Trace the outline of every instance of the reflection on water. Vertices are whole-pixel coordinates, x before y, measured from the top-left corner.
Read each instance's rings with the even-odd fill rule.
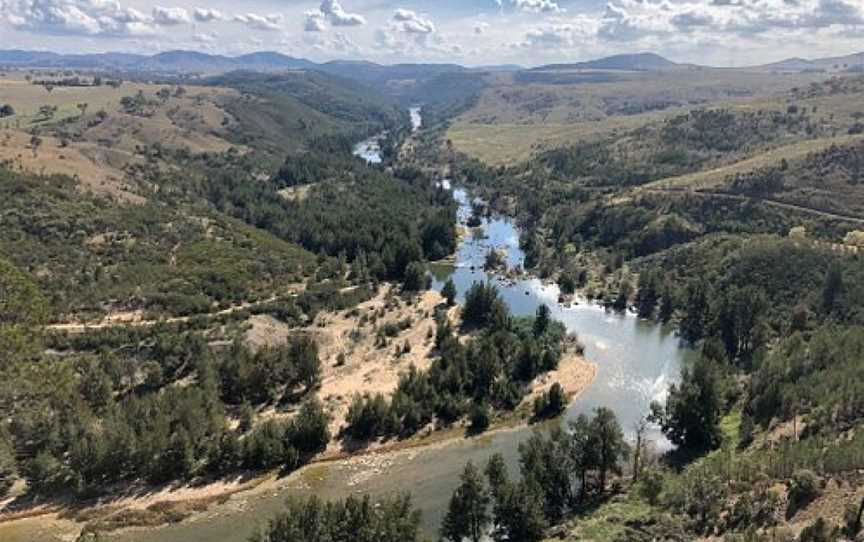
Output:
[[[382,160],[380,144],[380,140],[383,135],[376,135],[357,144],[352,154],[363,159],[370,164],[380,164]]]
[[[421,128],[422,124],[421,107],[417,106],[409,108],[409,110],[412,132],[417,132]]]
[[[651,400],[664,400],[668,385],[678,379],[682,361],[692,352],[682,348],[671,329],[641,320],[630,314],[617,314],[580,298],[573,306],[558,305],[559,290],[556,285],[544,284],[537,277],[513,281],[483,272],[484,258],[490,249],[504,250],[509,266],[521,266],[525,256],[518,244],[518,230],[508,218],[498,216],[483,220],[482,237],[468,236],[458,249],[455,268],[435,267],[433,288],[440,289],[448,278],[453,278],[461,301],[467,289],[476,281],[490,281],[496,284],[504,300],[515,315],[533,315],[540,304],[548,304],[554,318],[563,322],[569,331],[577,334],[584,345],[586,358],[598,365],[598,373],[595,381],[567,412],[566,419],[602,406],[613,408],[626,432],[631,431],[635,422],[646,413]],[[471,212],[470,198],[463,189],[455,189],[454,196],[460,204],[459,218],[464,224]],[[652,436],[660,446],[669,446],[656,430]]]
[[[386,132],[373,136],[357,144],[354,149],[353,155],[361,158],[370,164],[380,164],[382,160],[380,142],[385,137]],[[412,133],[418,131],[422,125],[421,106],[410,107],[409,111]]]
[[[509,282],[484,273],[481,266],[490,247],[505,250],[509,265],[521,265],[524,255],[518,246],[518,231],[508,219],[496,217],[483,221],[484,236],[467,238],[459,247],[455,266],[435,268],[434,287],[440,289],[448,277],[453,277],[461,298],[474,281],[490,280],[497,284],[503,298],[516,315],[532,315],[541,303],[548,304],[554,317],[562,321],[570,332],[577,333],[584,344],[586,357],[599,366],[596,380],[571,406],[561,420],[550,421],[545,426],[560,423],[600,406],[612,407],[626,432],[631,434],[634,423],[647,412],[650,401],[664,399],[668,385],[678,379],[681,365],[693,353],[682,348],[670,329],[628,315],[611,313],[582,299],[574,306],[564,307],[557,304],[558,288],[534,278]],[[205,519],[183,523],[148,532],[136,532],[133,539],[121,534],[118,539],[155,542],[215,542],[243,540],[282,506],[286,496],[315,494],[325,499],[341,498],[351,493],[383,494],[398,491],[411,491],[416,505],[423,511],[423,527],[426,535],[435,536],[449,499],[466,461],[484,464],[493,453],[502,452],[515,472],[519,446],[536,428],[521,428],[516,430],[455,441],[441,446],[398,453],[389,456],[360,458],[354,461],[311,466],[293,475],[287,483],[276,490],[258,495],[238,504],[231,501]],[[460,202],[460,218],[463,222],[471,212],[468,197],[464,190],[455,190],[454,195]],[[662,447],[665,441],[656,430],[649,437]]]

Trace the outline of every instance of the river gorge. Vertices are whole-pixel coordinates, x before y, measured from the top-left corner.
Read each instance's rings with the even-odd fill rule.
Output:
[[[604,405],[615,412],[625,432],[631,437],[634,424],[647,413],[651,400],[663,400],[668,386],[679,378],[681,368],[694,353],[682,347],[672,328],[641,320],[629,313],[613,313],[583,298],[560,305],[558,287],[526,274],[515,279],[482,271],[487,252],[494,249],[505,254],[508,268],[522,267],[525,256],[519,246],[519,229],[509,217],[495,215],[483,218],[480,228],[466,229],[452,263],[433,265],[433,288],[440,290],[449,277],[455,282],[460,300],[475,281],[492,281],[514,315],[532,315],[542,303],[550,307],[553,317],[564,323],[569,333],[576,334],[585,348],[584,356],[598,368],[594,382],[574,400],[562,417],[538,426],[509,428],[470,438],[448,438],[428,445],[311,464],[283,478],[270,478],[250,491],[238,493],[183,522],[150,529],[130,529],[105,535],[106,540],[129,542],[241,542],[282,508],[287,497],[314,494],[324,499],[341,498],[351,493],[380,495],[400,491],[411,491],[416,507],[423,511],[422,527],[425,534],[434,538],[448,501],[467,460],[483,465],[492,454],[501,452],[516,471],[519,445],[536,430],[559,424]],[[30,540],[33,534],[50,535],[46,540],[64,540],[60,533],[73,530],[74,524],[65,520],[36,517],[7,524],[0,531],[0,537],[11,542]],[[472,212],[472,200],[468,191],[444,181],[459,204],[458,221],[464,226]],[[380,163],[378,137],[359,143],[354,153],[372,163]],[[661,450],[669,444],[655,428],[647,436]],[[420,108],[411,108],[412,127],[416,131],[421,126]]]
[[[517,315],[533,315],[540,303],[551,307],[553,317],[563,322],[584,344],[586,358],[598,366],[597,375],[592,385],[574,400],[563,416],[544,425],[563,424],[581,413],[589,413],[598,406],[607,406],[614,410],[625,432],[632,437],[633,423],[646,414],[651,400],[663,400],[669,384],[678,379],[681,367],[694,352],[682,347],[672,329],[642,320],[629,313],[613,313],[582,298],[566,306],[558,304],[558,287],[527,276],[514,281],[482,270],[485,257],[490,249],[505,251],[509,267],[523,264],[524,255],[519,247],[517,226],[507,217],[492,216],[461,241],[453,264],[435,267],[433,287],[439,289],[452,276],[461,300],[473,282],[489,280],[495,283],[512,312]],[[483,464],[493,453],[503,453],[513,469],[517,468],[518,444],[539,428],[522,426],[472,438],[452,439],[427,446],[310,465],[268,488],[212,508],[202,518],[150,531],[114,535],[111,540],[151,542],[225,542],[242,540],[258,526],[279,510],[287,496],[314,493],[324,499],[343,497],[350,493],[386,494],[396,491],[410,491],[417,507],[423,511],[423,531],[434,537],[450,496],[467,461]],[[471,198],[463,188],[452,191],[459,204],[459,221],[464,224],[471,212]],[[655,428],[647,436],[658,449],[669,445]]]

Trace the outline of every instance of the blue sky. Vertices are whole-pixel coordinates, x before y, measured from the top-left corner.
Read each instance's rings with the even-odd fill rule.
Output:
[[[386,63],[410,61],[455,62],[471,65],[514,63],[525,65],[584,60],[616,53],[654,51],[675,60],[715,65],[746,65],[773,61],[795,56],[814,57],[864,51],[864,0],[191,0],[189,0],[0,0],[0,47],[76,52],[114,51],[148,53],[184,48],[231,55],[260,50],[272,50],[316,60],[363,58]]]

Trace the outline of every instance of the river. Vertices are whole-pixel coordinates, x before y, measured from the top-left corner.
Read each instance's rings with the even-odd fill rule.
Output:
[[[647,412],[650,401],[663,399],[669,384],[678,379],[681,366],[693,352],[681,348],[671,329],[641,320],[630,314],[616,314],[583,300],[567,308],[558,304],[558,288],[534,278],[508,282],[482,272],[483,261],[490,248],[505,249],[509,266],[521,265],[524,255],[518,245],[518,230],[510,219],[501,216],[483,220],[483,236],[468,235],[460,244],[454,265],[436,268],[433,288],[440,289],[448,277],[453,277],[461,300],[473,281],[492,280],[515,315],[532,315],[540,304],[548,304],[555,318],[559,320],[585,344],[585,356],[599,367],[596,378],[588,389],[574,401],[562,418],[550,423],[564,423],[581,413],[589,413],[599,405],[613,408],[626,433],[632,434],[633,424]],[[502,452],[514,469],[519,446],[535,429],[526,427],[513,430],[375,457],[310,466],[284,480],[277,489],[215,507],[200,520],[110,538],[127,541],[156,542],[224,542],[242,540],[259,524],[279,510],[286,496],[316,494],[323,498],[339,498],[353,492],[380,494],[408,490],[423,513],[423,529],[427,535],[434,536],[461,470],[469,459],[482,464],[494,453]],[[460,202],[459,218],[464,223],[471,211],[469,197],[464,190],[456,189],[453,196]],[[661,448],[667,445],[662,436],[655,430],[648,436]]]
[[[380,142],[386,136],[386,132],[382,132],[362,141],[356,145],[353,152],[354,156],[360,157],[370,164],[380,164],[382,160]],[[422,126],[422,117],[421,113],[422,109],[419,105],[409,108],[409,113],[412,133],[416,133]]]
[[[440,289],[449,276],[453,278],[461,300],[474,281],[492,280],[515,315],[532,315],[540,304],[548,304],[554,318],[563,322],[569,331],[578,335],[585,348],[585,357],[598,366],[597,376],[591,386],[574,401],[562,417],[544,425],[563,423],[581,413],[589,413],[598,406],[607,406],[615,412],[625,432],[632,435],[633,424],[647,412],[650,401],[663,399],[669,384],[678,379],[681,366],[694,353],[682,347],[670,328],[641,320],[630,314],[616,314],[580,298],[575,306],[558,305],[558,289],[535,278],[526,278],[511,282],[486,274],[482,269],[486,253],[492,248],[505,250],[509,267],[521,265],[525,257],[518,244],[518,229],[508,217],[496,216],[483,220],[481,236],[467,235],[459,245],[454,265],[434,267],[434,288]],[[423,511],[423,531],[433,539],[459,475],[468,459],[482,465],[493,453],[501,452],[515,470],[519,443],[525,440],[535,428],[524,427],[469,439],[459,439],[423,448],[309,466],[280,481],[271,489],[237,496],[192,520],[154,529],[115,533],[106,539],[127,542],[235,542],[245,540],[256,528],[281,509],[287,496],[315,494],[325,499],[341,498],[351,493],[387,494],[396,491],[410,491],[417,507]],[[464,224],[471,212],[470,198],[464,189],[456,189],[452,191],[459,204],[459,221]],[[669,444],[654,429],[649,436],[661,449]]]

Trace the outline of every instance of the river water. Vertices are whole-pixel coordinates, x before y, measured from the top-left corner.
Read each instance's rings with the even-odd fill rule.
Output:
[[[681,366],[694,353],[681,347],[671,329],[641,320],[630,314],[616,314],[584,300],[567,307],[558,304],[558,288],[534,278],[506,281],[482,272],[486,252],[493,248],[506,251],[509,266],[521,265],[525,256],[518,246],[518,230],[509,218],[499,216],[483,220],[482,235],[470,234],[460,243],[454,265],[436,267],[433,288],[439,289],[452,276],[461,300],[474,281],[490,280],[496,283],[503,298],[515,315],[532,315],[540,304],[548,304],[555,318],[563,322],[569,331],[577,334],[584,345],[586,358],[598,366],[597,378],[588,389],[576,399],[561,418],[545,425],[561,423],[601,406],[609,407],[615,412],[625,432],[632,436],[633,424],[647,412],[650,401],[664,399],[668,385],[678,379]],[[423,511],[423,529],[427,535],[434,536],[462,468],[469,459],[481,465],[494,453],[501,452],[515,470],[519,446],[536,428],[525,427],[469,439],[454,440],[446,444],[341,462],[310,466],[282,481],[276,489],[215,507],[203,519],[117,537],[121,540],[149,542],[225,542],[241,540],[281,508],[286,496],[313,494],[325,499],[341,498],[350,493],[388,494],[397,491],[411,491],[416,505]],[[456,189],[453,196],[460,202],[459,219],[463,224],[471,213],[469,196],[464,190]],[[655,429],[648,435],[658,448],[669,446],[661,435]]]
[[[356,145],[353,152],[354,156],[360,157],[370,164],[380,164],[382,160],[380,143],[382,138],[386,136],[386,133],[377,134],[367,139],[362,141]],[[409,108],[409,111],[412,133],[418,132],[422,125],[422,118],[421,113],[422,109],[419,105]]]
[[[506,281],[486,274],[482,269],[487,252],[492,248],[506,251],[508,266],[522,265],[524,257],[518,242],[518,230],[509,218],[498,216],[483,220],[482,235],[469,234],[459,245],[454,265],[434,267],[434,288],[439,289],[452,276],[461,300],[473,282],[492,280],[513,314],[532,315],[540,304],[548,304],[554,317],[565,324],[569,332],[577,334],[584,345],[586,358],[598,366],[596,379],[588,389],[574,401],[562,417],[544,425],[562,424],[581,413],[589,413],[599,406],[609,407],[615,412],[625,432],[632,435],[633,424],[647,412],[650,401],[664,399],[668,385],[679,378],[681,366],[693,355],[692,351],[682,348],[671,329],[639,319],[630,314],[616,314],[583,300],[566,307],[558,304],[558,289],[535,278]],[[342,498],[351,493],[387,494],[396,491],[410,491],[417,507],[423,511],[423,531],[434,538],[451,494],[467,460],[483,465],[493,453],[501,452],[515,471],[519,446],[536,428],[525,427],[467,439],[460,439],[425,448],[309,466],[280,481],[271,489],[233,498],[226,503],[212,506],[208,512],[193,520],[155,529],[115,533],[107,539],[128,542],[241,542],[283,507],[288,496],[315,494],[324,499]],[[452,191],[459,204],[459,221],[464,224],[471,212],[470,198],[464,189],[456,189]],[[660,449],[668,445],[661,435],[654,429],[649,436]],[[420,126],[420,109],[410,111],[415,131]],[[376,164],[373,153],[370,149],[367,159]],[[22,524],[17,527],[32,534],[28,526]],[[8,532],[12,541],[29,539],[15,537]]]

